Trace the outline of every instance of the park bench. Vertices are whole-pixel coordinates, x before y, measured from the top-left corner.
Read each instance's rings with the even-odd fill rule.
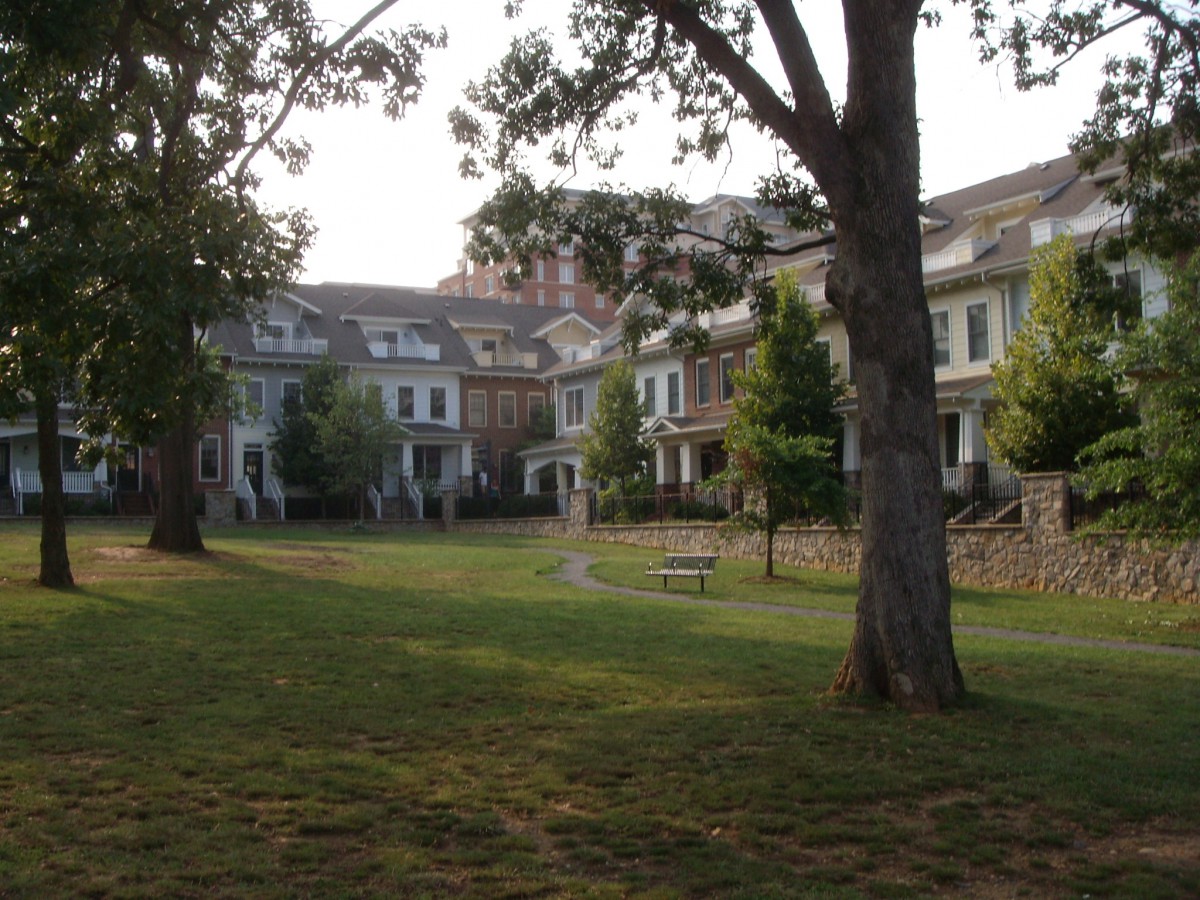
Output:
[[[649,564],[645,573],[647,576],[662,577],[666,589],[669,577],[691,577],[700,579],[701,592],[703,592],[705,578],[713,575],[719,554],[695,554],[671,553],[665,555],[661,568],[655,570],[653,563]]]

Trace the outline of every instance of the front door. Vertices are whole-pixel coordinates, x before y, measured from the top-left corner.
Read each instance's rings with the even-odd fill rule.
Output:
[[[263,474],[264,454],[261,449],[245,449],[243,456],[243,475],[248,480],[255,495],[260,497],[263,493]]]
[[[119,492],[139,492],[141,488],[140,467],[140,452],[138,448],[130,445],[120,445],[121,459],[117,469],[117,476],[116,487]]]

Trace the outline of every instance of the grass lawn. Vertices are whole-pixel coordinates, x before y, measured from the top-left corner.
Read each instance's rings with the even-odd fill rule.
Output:
[[[686,605],[584,590],[546,577],[557,566],[552,544],[502,537],[237,529],[206,535],[210,554],[174,559],[144,552],[145,531],[73,523],[69,529],[77,589],[58,593],[33,587],[39,534],[33,523],[0,523],[0,896],[244,896],[927,897],[1179,897],[1200,895],[1200,663],[1198,659],[960,635],[955,643],[971,694],[963,707],[939,716],[907,716],[883,707],[832,700],[824,692],[848,644],[850,622]],[[1196,646],[1200,609],[961,589],[953,602],[957,622]],[[703,596],[851,610],[854,579],[790,570],[790,583],[756,584],[761,564],[723,560]],[[649,589],[655,582],[640,574],[656,552],[588,543],[598,577]]]

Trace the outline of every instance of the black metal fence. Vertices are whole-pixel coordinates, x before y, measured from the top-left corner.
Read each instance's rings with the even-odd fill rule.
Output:
[[[534,518],[564,516],[568,515],[568,495],[564,492],[550,492],[538,494],[513,494],[505,496],[483,496],[469,497],[460,495],[457,499],[456,518],[465,520],[495,518]]]
[[[1070,492],[1070,526],[1073,531],[1095,524],[1103,514],[1128,503],[1143,500],[1146,496],[1145,486],[1139,481],[1134,481],[1129,484],[1126,490],[1118,492],[1103,492],[1092,498],[1088,499],[1086,486],[1072,485]]]
[[[654,494],[624,497],[592,495],[592,521],[597,524],[633,524],[675,522],[687,523],[720,521],[742,510],[744,501],[741,492],[721,490],[717,491],[692,491],[684,493],[659,492]]]
[[[970,483],[953,490],[945,490],[943,497],[947,523],[967,525],[997,523],[1020,514],[1020,505],[1022,501],[1022,484],[1018,477],[1009,477],[995,482]]]

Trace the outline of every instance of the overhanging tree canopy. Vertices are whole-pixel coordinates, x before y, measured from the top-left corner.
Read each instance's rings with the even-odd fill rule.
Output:
[[[937,453],[930,324],[923,290],[918,226],[919,160],[913,38],[920,21],[937,19],[937,7],[914,0],[843,0],[847,92],[844,106],[833,103],[812,49],[815,37],[804,28],[801,5],[783,0],[688,2],[681,0],[617,0],[604,4],[573,4],[569,31],[584,62],[575,68],[562,63],[545,33],[519,39],[484,81],[467,89],[474,111],[458,110],[451,119],[456,135],[468,148],[462,171],[471,175],[489,166],[505,175],[504,186],[484,208],[471,252],[483,260],[550,252],[555,241],[572,235],[582,239],[585,276],[620,299],[641,294],[653,299],[626,320],[631,344],[681,310],[691,313],[743,297],[773,249],[750,221],[737,223],[727,235],[688,245],[678,240],[681,198],[670,190],[597,193],[572,207],[555,185],[539,186],[526,170],[525,150],[548,142],[550,161],[569,169],[581,153],[603,167],[615,160],[611,136],[632,125],[621,102],[633,93],[675,99],[679,157],[719,155],[731,121],[746,120],[774,136],[785,150],[782,162],[760,182],[760,200],[781,208],[794,226],[819,232],[829,224],[836,230],[838,255],[827,276],[826,296],[844,320],[853,354],[862,427],[863,553],[857,627],[834,689],[883,695],[910,709],[933,709],[956,701],[964,691],[949,632],[949,594]],[[982,38],[994,27],[1001,47],[1021,62],[1030,46],[1100,17],[1091,34],[1102,37],[1104,15],[1114,10],[1156,23],[1183,48],[1194,47],[1195,29],[1179,31],[1165,3],[1052,2],[1057,29],[1034,33],[1000,21],[1001,2],[965,0],[974,9]],[[649,264],[625,278],[615,253],[631,240],[638,240]],[[785,83],[773,85],[751,61],[753,51],[775,50]]]

